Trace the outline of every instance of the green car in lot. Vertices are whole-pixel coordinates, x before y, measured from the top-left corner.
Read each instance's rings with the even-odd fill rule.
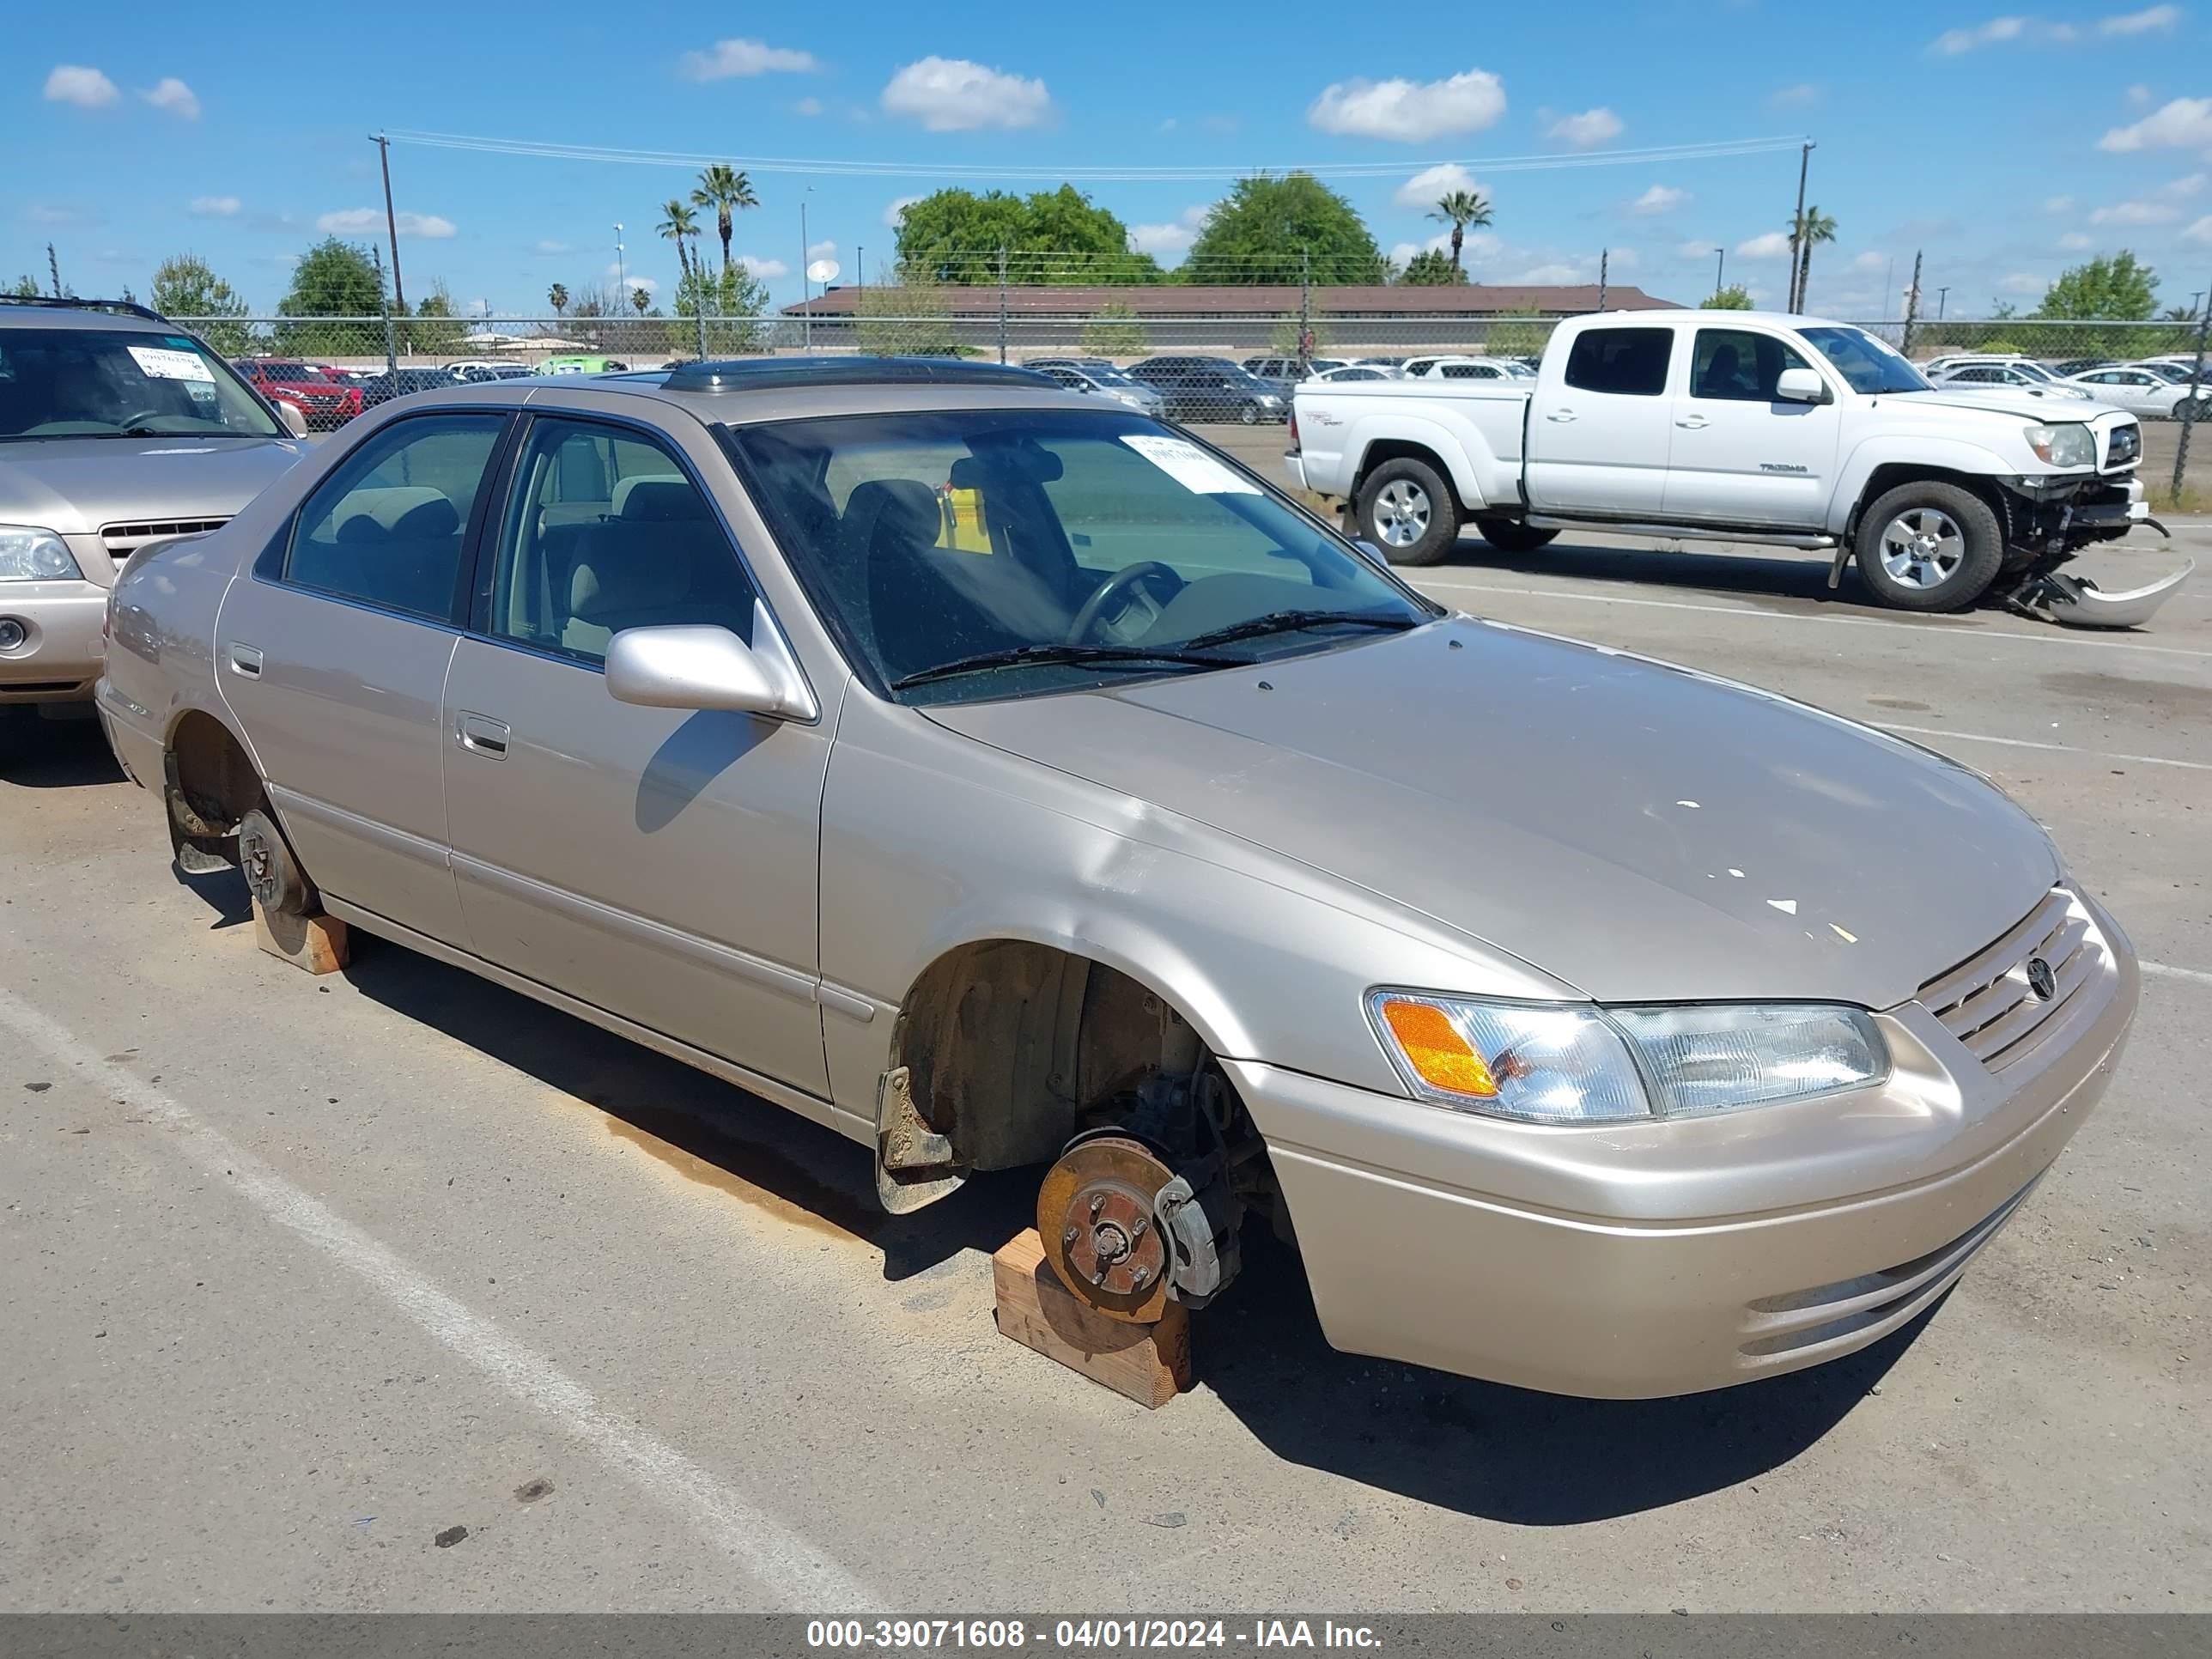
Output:
[[[602,356],[573,355],[550,357],[539,363],[536,372],[544,374],[596,374],[624,370],[628,366],[622,362]]]

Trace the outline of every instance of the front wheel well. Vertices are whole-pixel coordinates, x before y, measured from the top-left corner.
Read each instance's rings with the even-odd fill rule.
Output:
[[[1877,466],[1863,483],[1844,528],[1843,546],[1854,546],[1864,515],[1872,504],[1894,489],[1913,483],[1936,483],[1965,489],[1986,503],[1996,517],[2001,533],[2008,544],[2013,538],[2016,520],[2004,489],[1989,475],[1966,472],[1910,462],[1892,462]]]

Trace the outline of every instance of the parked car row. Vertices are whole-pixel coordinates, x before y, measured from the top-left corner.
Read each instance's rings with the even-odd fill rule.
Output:
[[[2193,378],[2193,359],[2172,356],[2124,363],[2079,358],[2046,363],[2014,354],[1954,354],[1930,360],[1919,367],[1932,383],[1948,387],[1999,387],[2051,399],[2097,402],[2126,410],[2142,418],[2212,420],[2212,388]]]

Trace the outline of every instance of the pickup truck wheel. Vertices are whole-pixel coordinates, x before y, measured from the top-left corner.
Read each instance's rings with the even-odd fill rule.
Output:
[[[1863,578],[1885,605],[1910,611],[1936,611],[1962,609],[1979,599],[1997,575],[2004,552],[1996,516],[1986,502],[1964,489],[1933,481],[1905,484],[1881,496],[1864,512],[1856,537],[1856,556]]]
[[[1552,542],[1559,533],[1556,530],[1537,529],[1514,520],[1478,515],[1474,520],[1475,530],[1484,541],[1501,551],[1511,553],[1534,550]]]
[[[1407,457],[1387,461],[1373,469],[1361,483],[1355,512],[1363,538],[1380,548],[1393,565],[1428,566],[1443,561],[1455,547],[1460,527],[1457,503],[1449,483],[1425,462]]]

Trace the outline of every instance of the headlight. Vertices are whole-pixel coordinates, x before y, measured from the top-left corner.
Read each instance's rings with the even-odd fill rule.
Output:
[[[1369,997],[1370,1015],[1385,1048],[1417,1099],[1463,1111],[1545,1123],[1619,1122],[1695,1115],[1815,1097],[1876,1082],[1889,1070],[1886,1047],[1871,1018],[1858,1009],[1827,1005],[1710,1005],[1633,1008],[1496,1002],[1379,990]]]
[[[82,571],[61,537],[47,529],[31,526],[0,525],[0,580],[36,580],[82,578]]]
[[[2024,429],[2027,443],[2039,459],[2050,465],[2071,467],[2095,465],[2095,444],[2087,424],[2076,423],[2033,425]]]

